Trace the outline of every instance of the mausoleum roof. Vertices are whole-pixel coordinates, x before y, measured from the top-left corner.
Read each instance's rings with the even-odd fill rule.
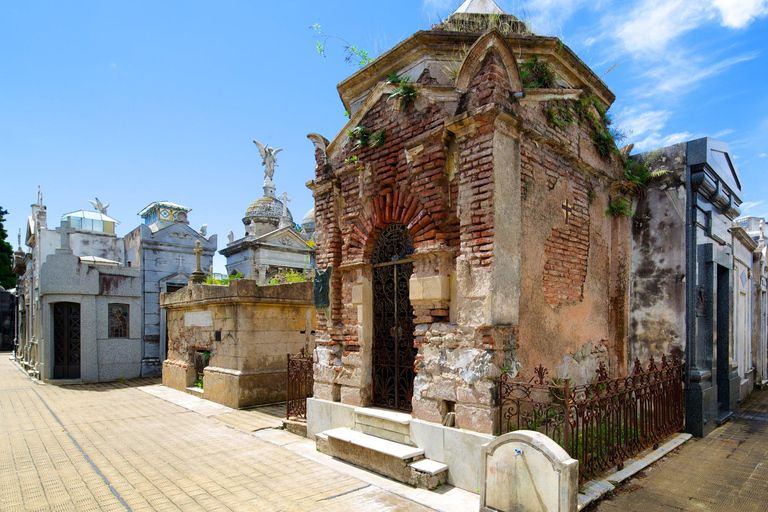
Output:
[[[139,216],[143,216],[151,210],[156,207],[164,207],[176,210],[180,210],[186,212],[192,211],[191,209],[175,203],[168,201],[158,201],[150,204],[138,213]]]
[[[507,14],[492,0],[467,0],[453,13],[501,14]]]
[[[283,213],[283,202],[271,196],[264,196],[251,203],[246,212],[245,217],[249,219],[261,221],[272,221],[279,222]],[[290,210],[287,211],[288,216],[293,219]]]
[[[71,217],[105,221],[106,222],[112,222],[118,224],[120,222],[98,211],[89,211],[81,210],[79,211],[73,212],[65,214],[61,217],[61,220]]]
[[[315,222],[315,208],[311,208],[304,217],[301,223],[301,226],[304,231],[310,231],[308,230],[314,231],[316,227]]]

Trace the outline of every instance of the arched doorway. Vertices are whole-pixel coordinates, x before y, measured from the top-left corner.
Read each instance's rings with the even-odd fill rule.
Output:
[[[413,269],[413,263],[406,258],[413,253],[413,240],[404,224],[391,224],[379,235],[374,248],[371,262],[373,266],[373,310],[372,405],[410,412],[412,408],[411,402],[413,393],[415,351],[413,333],[413,311],[409,297],[409,282]]]
[[[53,304],[53,346],[54,358],[53,379],[80,379],[81,329],[80,304],[63,302]]]

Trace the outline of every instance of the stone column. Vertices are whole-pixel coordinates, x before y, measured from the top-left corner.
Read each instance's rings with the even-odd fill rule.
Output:
[[[267,272],[270,268],[269,265],[262,264],[257,266],[258,276],[258,284],[261,285],[265,285],[267,281],[266,276],[267,276]]]

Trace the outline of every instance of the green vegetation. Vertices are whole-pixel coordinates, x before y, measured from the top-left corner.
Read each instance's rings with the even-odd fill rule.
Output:
[[[270,285],[275,285],[292,283],[305,282],[310,281],[310,277],[304,272],[300,272],[296,270],[292,269],[280,271],[277,275],[271,278],[268,283]]]
[[[316,50],[324,57],[326,57],[325,49],[329,40],[333,39],[338,41],[342,44],[345,61],[351,64],[356,63],[360,69],[374,61],[375,59],[369,55],[367,51],[350,44],[349,42],[339,36],[331,35],[323,33],[320,24],[314,24],[309,28],[317,32],[317,37],[322,40],[316,42]]]
[[[555,74],[547,62],[539,60],[537,56],[532,56],[520,65],[520,70],[524,88],[553,88],[555,85]]]
[[[399,99],[401,102],[401,107],[403,111],[407,110],[410,105],[415,101],[419,93],[415,86],[407,76],[401,77],[397,76],[395,73],[391,73],[386,82],[399,85],[396,89],[388,93],[388,99]]]
[[[622,133],[610,128],[611,120],[607,114],[607,110],[595,96],[589,96],[576,100],[559,100],[551,102],[547,110],[547,117],[551,124],[562,130],[574,123],[581,125],[587,125],[590,129],[593,143],[598,152],[604,159],[613,154],[619,154],[614,135],[621,140],[626,136]]]
[[[13,289],[16,285],[16,277],[12,271],[13,249],[12,245],[6,241],[8,234],[4,227],[5,216],[9,213],[0,206],[0,286],[6,289]]]
[[[231,281],[239,279],[243,279],[243,275],[237,271],[234,274],[224,279],[216,279],[209,275],[206,280],[205,284],[214,285],[228,285]]]
[[[362,126],[358,126],[347,131],[348,136],[353,143],[354,147],[359,149],[366,148],[371,146],[376,147],[381,147],[384,143],[386,139],[386,129],[383,129],[374,134],[368,129]]]
[[[608,207],[605,212],[606,216],[611,216],[616,217],[621,216],[632,217],[633,214],[630,201],[622,197],[617,197],[609,202]]]
[[[650,152],[645,161],[627,158],[624,162],[624,179],[614,183],[614,189],[623,194],[630,196],[634,196],[643,195],[650,181],[656,178],[663,176],[670,171],[666,168],[660,168],[653,171],[649,168],[661,155],[661,149]]]

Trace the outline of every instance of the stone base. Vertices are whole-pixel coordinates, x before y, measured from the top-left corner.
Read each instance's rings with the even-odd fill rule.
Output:
[[[159,358],[145,358],[142,360],[141,375],[142,378],[148,378],[161,377],[162,375],[163,365]]]
[[[293,434],[303,437],[307,437],[307,425],[305,421],[293,420],[287,419],[283,419],[282,422],[284,429]]]
[[[209,366],[205,368],[203,382],[204,398],[235,409],[285,401],[286,397],[286,371],[239,371]]]
[[[194,366],[186,362],[175,360],[165,360],[162,366],[162,384],[167,387],[181,391],[185,391],[189,387],[193,385],[195,381]]]
[[[317,448],[321,452],[370,470],[403,483],[429,489],[434,489],[446,482],[447,467],[443,464],[423,459],[423,450],[396,443],[344,428],[331,430],[318,436]],[[436,466],[432,471],[429,466]],[[424,470],[419,465],[425,465]]]
[[[450,468],[447,477],[447,483],[476,494],[480,486],[479,476],[481,465],[481,447],[493,439],[493,436],[445,426],[412,418],[409,423],[408,441],[414,446],[424,450],[424,456],[428,459],[445,464]],[[351,429],[358,429],[356,408],[345,404],[312,398],[307,399],[307,438],[317,440],[320,451],[324,440],[321,433],[328,430],[344,427]],[[395,429],[387,428],[388,432]]]

